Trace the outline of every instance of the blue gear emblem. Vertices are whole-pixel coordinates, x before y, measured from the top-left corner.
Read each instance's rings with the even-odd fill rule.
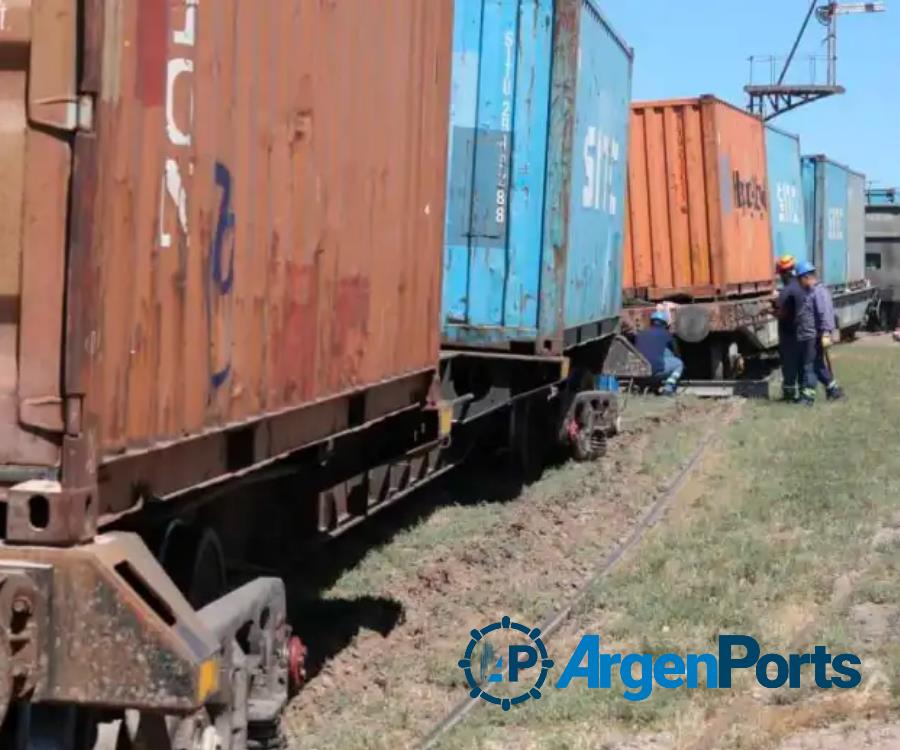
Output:
[[[537,700],[542,697],[541,689],[554,663],[548,656],[547,650],[541,638],[541,631],[537,628],[529,628],[504,616],[500,622],[493,623],[479,630],[474,628],[470,633],[471,639],[468,644],[463,658],[459,660],[458,665],[463,670],[470,689],[469,695],[473,699],[479,698],[491,704],[500,706],[506,712],[512,707],[522,704],[531,699]],[[476,680],[472,670],[472,658],[475,648],[487,635],[501,629],[518,631],[530,639],[540,656],[540,673],[531,687],[518,695],[510,698],[506,697],[500,698],[483,689]]]

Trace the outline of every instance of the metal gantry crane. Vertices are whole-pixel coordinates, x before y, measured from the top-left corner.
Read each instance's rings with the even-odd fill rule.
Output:
[[[820,0],[812,0],[801,29],[779,75],[775,81],[776,57],[766,58],[772,67],[772,83],[760,85],[752,83],[754,63],[758,58],[751,57],[751,83],[744,88],[749,98],[748,110],[768,121],[786,112],[808,103],[833,95],[845,93],[845,88],[837,84],[837,40],[838,18],[843,15],[884,12],[886,8],[885,2],[871,2],[849,3],[829,2],[820,6]],[[785,83],[785,79],[801,41],[813,16],[828,29],[826,41],[827,47],[827,73],[826,84],[815,83],[814,58],[813,65],[812,83],[798,84]]]

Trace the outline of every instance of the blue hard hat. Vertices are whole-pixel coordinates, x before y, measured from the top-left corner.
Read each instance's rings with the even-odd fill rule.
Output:
[[[667,325],[669,324],[669,317],[666,312],[657,310],[651,314],[650,319],[651,322],[658,322]]]
[[[816,267],[810,261],[802,260],[797,263],[796,268],[796,276],[801,277],[816,272]]]

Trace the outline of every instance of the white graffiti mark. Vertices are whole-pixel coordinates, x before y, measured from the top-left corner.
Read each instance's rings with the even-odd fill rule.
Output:
[[[165,158],[160,190],[159,227],[158,245],[162,248],[172,247],[174,240],[170,229],[173,225],[170,217],[173,207],[175,216],[174,221],[186,246],[189,240],[189,178],[193,176],[194,167],[189,150],[192,145],[192,136],[194,124],[194,62],[191,56],[197,40],[197,15],[199,0],[182,0],[183,23],[172,22],[173,55],[167,62],[165,114],[165,124],[169,150]],[[177,92],[187,86],[186,94],[180,97]]]
[[[586,181],[582,193],[582,206],[589,209],[602,210],[613,216],[617,214],[617,198],[613,189],[614,166],[620,161],[620,149],[619,142],[603,133],[597,127],[589,126],[584,140],[583,155]]]
[[[186,130],[181,129],[176,121],[175,110],[175,86],[178,79],[182,74],[193,74],[194,68],[193,61],[186,58],[175,58],[168,62],[167,72],[166,117],[167,134],[171,144],[178,147],[186,147],[191,145],[191,131],[193,123],[193,92],[189,92],[188,124]]]
[[[164,177],[160,193],[160,230],[159,243],[161,247],[168,248],[172,246],[172,235],[165,231],[165,213],[166,195],[170,198],[177,208],[177,219],[182,232],[186,237],[188,228],[187,209],[187,193],[182,180],[179,166],[176,160],[171,158],[166,160]]]
[[[7,4],[4,0],[0,0],[0,31],[6,31],[6,20],[8,8]]]

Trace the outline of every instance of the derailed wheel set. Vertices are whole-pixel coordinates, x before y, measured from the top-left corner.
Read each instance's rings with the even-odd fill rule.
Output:
[[[0,323],[0,747],[230,749],[280,747],[279,714],[304,677],[305,646],[290,634],[284,584],[258,572],[348,528],[457,466],[475,451],[504,450],[527,479],[539,474],[549,448],[562,444],[581,460],[598,457],[618,427],[617,395],[602,387],[608,375],[642,376],[647,365],[617,333],[623,315],[638,324],[660,301],[677,301],[676,331],[718,353],[753,340],[763,351],[774,346],[770,308],[775,195],[781,221],[806,223],[804,246],[785,248],[836,269],[834,234],[857,232],[828,202],[839,192],[813,159],[792,188],[774,184],[761,122],[712,100],[630,106],[632,53],[588,0],[400,0],[391,4],[297,0],[38,0],[8,8],[0,37],[5,59],[0,156],[8,198],[0,207],[2,308]],[[845,276],[825,279],[847,293],[865,293],[847,260]]]

